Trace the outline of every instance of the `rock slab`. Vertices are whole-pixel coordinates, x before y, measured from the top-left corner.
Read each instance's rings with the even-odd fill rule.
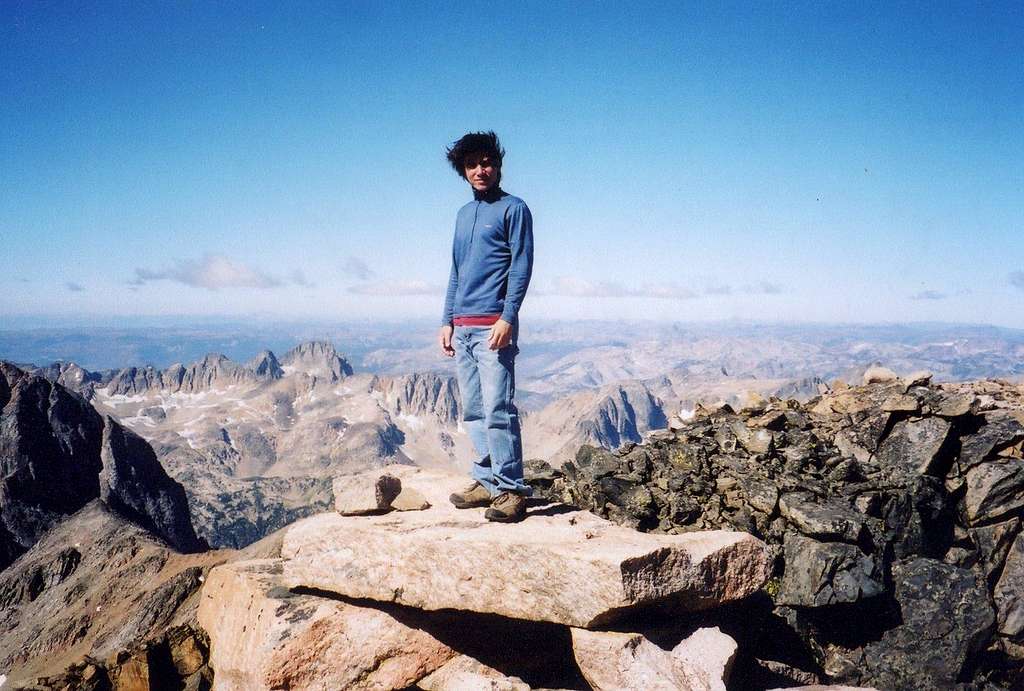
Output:
[[[214,691],[256,691],[260,689],[289,689],[293,691],[320,689],[406,689],[456,656],[456,652],[425,631],[407,626],[385,612],[320,597],[292,593],[282,586],[280,559],[262,559],[223,565],[211,571],[203,588],[198,618],[210,638],[210,663],[214,670]]]
[[[426,511],[355,517],[324,513],[298,522],[285,531],[283,548],[285,585],[320,589],[350,597],[398,603],[426,610],[461,609],[533,621],[545,621],[587,628],[612,621],[629,610],[647,605],[662,605],[695,610],[746,597],[761,588],[771,574],[770,557],[763,543],[747,533],[712,531],[666,536],[637,533],[588,513],[557,506],[538,510],[517,525],[486,522],[481,509],[459,511],[437,503]],[[458,487],[462,478],[449,476],[442,482],[432,481],[422,489],[426,498]]]

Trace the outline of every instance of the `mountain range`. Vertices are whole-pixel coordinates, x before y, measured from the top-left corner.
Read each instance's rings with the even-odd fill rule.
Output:
[[[79,393],[97,409],[148,441],[167,472],[184,485],[198,533],[215,545],[241,547],[328,503],[330,477],[392,462],[465,471],[474,452],[459,422],[458,386],[431,341],[383,327],[359,331],[354,343],[360,366],[326,340],[305,341],[279,356],[267,348],[239,363],[220,353],[206,353],[189,364],[133,366],[92,371],[68,360],[26,369]],[[1024,377],[1024,338],[1012,330],[963,327],[864,327],[847,329],[748,325],[647,325],[640,340],[629,339],[637,325],[586,322],[537,326],[525,335],[517,373],[525,456],[561,465],[584,443],[611,449],[636,441],[703,403],[732,402],[753,394],[803,400],[818,394],[833,377],[857,382],[867,366],[880,361],[906,372],[928,366],[937,380],[982,376]]]

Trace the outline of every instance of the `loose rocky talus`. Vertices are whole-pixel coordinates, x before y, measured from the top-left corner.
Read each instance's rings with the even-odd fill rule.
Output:
[[[775,557],[775,570],[761,607],[748,607],[749,626],[728,630],[752,659],[743,655],[736,675],[758,679],[752,687],[833,681],[896,689],[951,688],[1008,689],[1024,685],[1024,538],[1020,537],[1024,507],[1024,386],[1002,381],[932,384],[926,372],[899,379],[890,372],[874,370],[864,386],[835,385],[807,404],[771,398],[748,410],[698,407],[693,417],[649,436],[645,445],[624,447],[614,452],[584,446],[560,471],[532,464],[534,489],[640,530],[674,533],[721,528],[748,531],[765,541]]]

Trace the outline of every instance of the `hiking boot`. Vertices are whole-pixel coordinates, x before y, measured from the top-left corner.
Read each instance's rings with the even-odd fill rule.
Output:
[[[450,495],[450,502],[457,508],[462,509],[488,506],[491,502],[491,496],[488,490],[478,482],[476,480],[464,490]]]
[[[525,496],[514,492],[506,491],[495,497],[485,514],[487,520],[498,522],[516,522],[521,520],[525,517],[527,500]]]

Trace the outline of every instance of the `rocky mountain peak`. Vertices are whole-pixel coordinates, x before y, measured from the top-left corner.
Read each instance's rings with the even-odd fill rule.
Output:
[[[268,349],[262,351],[247,363],[246,367],[254,372],[259,378],[266,379],[278,379],[282,377],[284,373],[278,360],[274,353]]]
[[[328,341],[309,341],[298,345],[287,352],[281,359],[284,372],[289,373],[293,371],[302,372],[314,377],[321,378],[331,382],[336,382],[353,374],[353,369],[346,359],[338,353],[333,344]]]
[[[260,378],[249,368],[232,361],[221,353],[209,353],[201,359],[187,366],[176,363],[161,371],[149,365],[143,368],[131,367],[122,369],[111,378],[106,391],[108,396],[118,395],[131,396],[144,394],[151,389],[161,389],[169,392],[198,393],[218,386],[222,387],[249,382],[255,383]]]
[[[197,537],[190,519],[190,513],[184,488],[168,476],[148,443],[133,432],[125,428],[109,415],[104,417],[103,444],[101,454],[103,465],[100,475],[100,496],[108,506],[152,533],[162,537],[178,551],[185,553],[204,551],[208,546]]]
[[[202,369],[211,369],[225,366],[228,362],[229,364],[231,360],[221,353],[212,352],[206,354],[201,361],[197,363]]]
[[[461,414],[461,405],[457,382],[453,376],[433,373],[415,373],[396,377],[375,377],[372,383],[372,388],[381,392],[386,409],[394,415],[427,416],[435,417],[440,424],[451,425],[457,424]]]

